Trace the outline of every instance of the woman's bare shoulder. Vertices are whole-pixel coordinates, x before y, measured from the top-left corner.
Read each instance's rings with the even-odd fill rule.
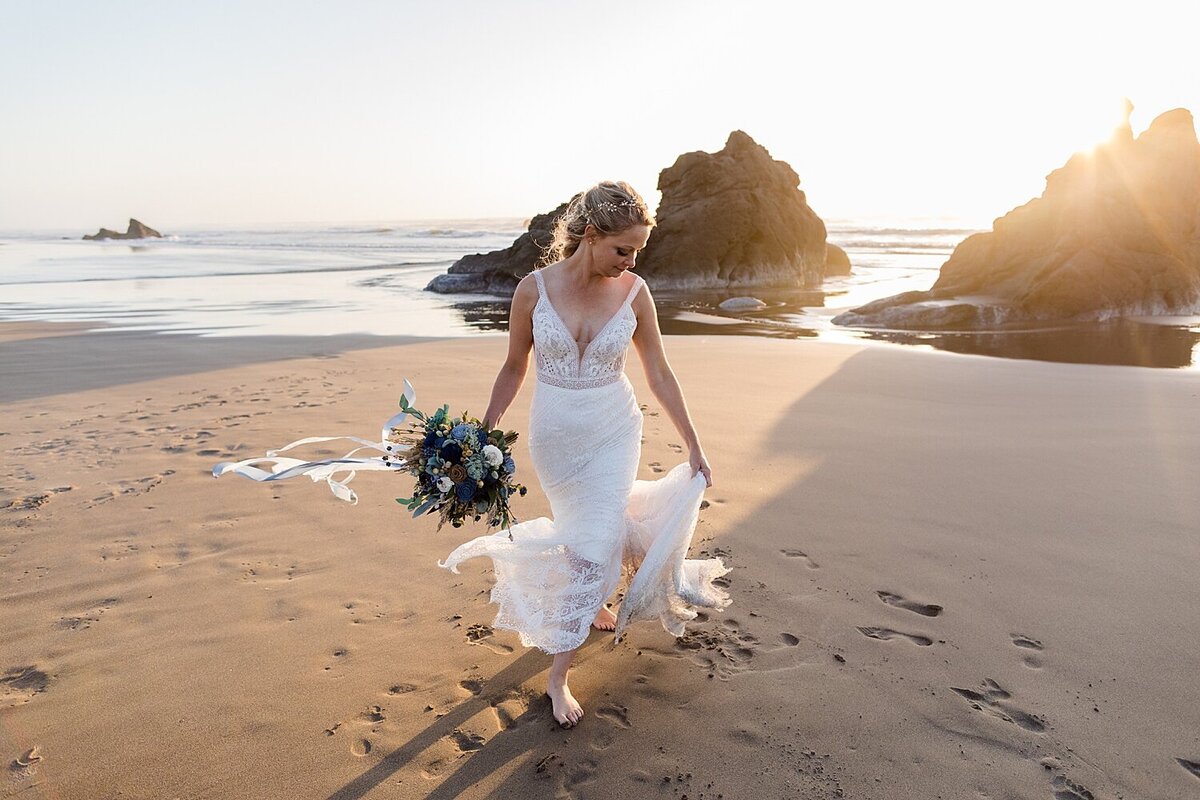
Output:
[[[539,296],[539,292],[536,283],[536,277],[532,271],[521,278],[518,282],[513,295],[513,300],[514,304],[518,304],[532,306]]]

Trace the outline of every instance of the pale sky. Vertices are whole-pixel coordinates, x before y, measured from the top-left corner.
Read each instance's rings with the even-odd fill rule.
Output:
[[[532,215],[550,210],[578,190],[606,178],[628,180],[656,205],[658,173],[686,151],[717,151],[739,127],[798,172],[811,205],[823,218],[959,216],[985,223],[1043,191],[1045,173],[1106,137],[1120,119],[1122,97],[1133,99],[1135,133],[1162,111],[1182,106],[1200,113],[1200,78],[1191,23],[1178,15],[1186,3],[990,3],[612,2],[481,0],[477,2],[23,2],[0,0],[0,229],[120,227],[132,215],[159,229],[197,224],[390,220]]]

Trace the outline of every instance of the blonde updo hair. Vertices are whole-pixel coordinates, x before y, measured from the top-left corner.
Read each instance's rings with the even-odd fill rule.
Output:
[[[573,197],[560,217],[555,221],[552,239],[544,251],[539,267],[560,261],[576,252],[583,238],[587,225],[591,224],[600,235],[616,235],[637,225],[647,225],[653,228],[656,223],[643,198],[625,181],[603,181]]]

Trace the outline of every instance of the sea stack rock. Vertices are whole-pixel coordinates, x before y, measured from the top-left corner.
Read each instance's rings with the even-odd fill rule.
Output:
[[[983,328],[1019,321],[1103,319],[1121,315],[1194,313],[1200,300],[1200,149],[1191,113],[1180,108],[1162,114],[1135,140],[1127,120],[1107,143],[1086,154],[1077,154],[1048,176],[1044,193],[995,221],[992,231],[969,236],[956,247],[930,291],[910,292],[876,301],[834,317],[834,322],[846,325],[919,329],[938,327]]]
[[[716,153],[697,151],[684,154],[660,174],[658,185],[663,197],[656,214],[657,224],[638,263],[638,272],[653,288],[692,289],[759,287],[813,287],[819,285],[826,272],[826,226],[808,205],[797,174],[788,164],[773,159],[766,149],[741,130],[732,131],[723,149]]]
[[[130,218],[126,233],[119,233],[106,228],[101,228],[96,235],[83,235],[83,240],[128,239],[155,238],[162,238],[160,233],[135,219]]]
[[[721,151],[714,154],[699,151],[681,155],[673,166],[660,173],[661,203],[656,213],[657,225],[637,263],[637,270],[653,288],[692,289],[759,287],[815,287],[827,275],[850,274],[850,261],[840,248],[827,244],[825,224],[808,206],[796,172],[786,163],[774,160],[765,149],[742,131],[734,131]],[[511,295],[521,277],[531,271],[552,239],[554,222],[568,207],[565,202],[553,211],[533,218],[528,230],[507,249],[465,256],[428,284],[426,290],[444,293],[486,293]]]
[[[446,274],[438,275],[426,286],[426,290],[442,293],[481,293],[512,295],[520,279],[531,271],[542,256],[542,248],[548,246],[552,240],[555,220],[565,212],[567,205],[565,201],[553,211],[535,216],[530,222],[528,230],[514,241],[510,247],[488,253],[466,255],[451,266]]]

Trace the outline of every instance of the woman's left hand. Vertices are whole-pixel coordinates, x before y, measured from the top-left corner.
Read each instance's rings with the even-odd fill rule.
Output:
[[[712,487],[711,469],[701,449],[697,448],[692,450],[689,461],[692,469],[693,478],[698,472],[703,474],[705,478],[707,487]]]

